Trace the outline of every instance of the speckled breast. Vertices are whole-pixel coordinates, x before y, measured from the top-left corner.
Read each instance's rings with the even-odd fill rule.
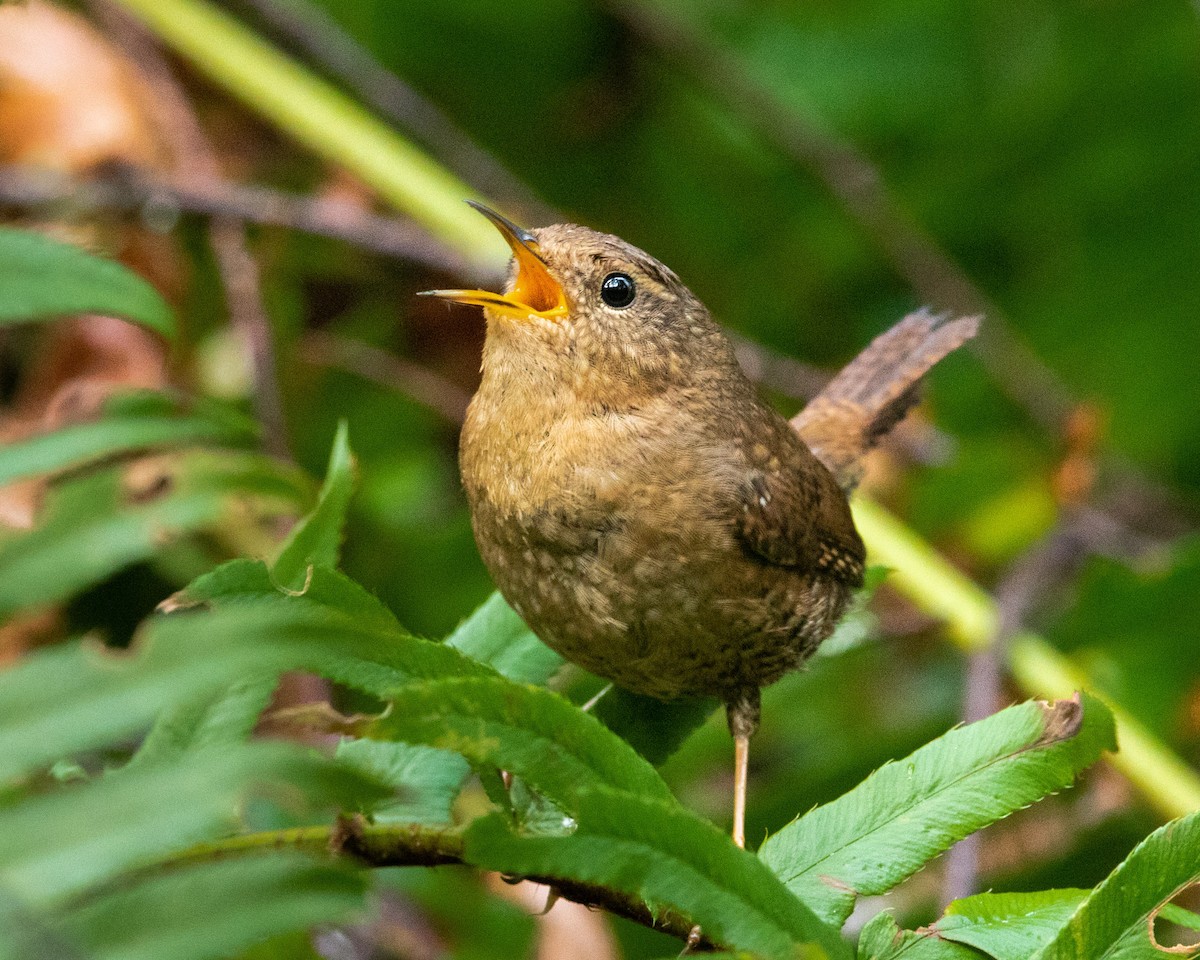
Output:
[[[567,659],[630,690],[665,700],[698,695],[730,699],[748,688],[766,686],[800,665],[832,630],[848,601],[847,587],[764,563],[747,554],[721,525],[694,516],[673,526],[639,530],[635,520],[642,511],[613,511],[604,525],[574,523],[571,516],[502,517],[486,501],[473,504],[473,521],[480,552],[502,594],[541,639]]]

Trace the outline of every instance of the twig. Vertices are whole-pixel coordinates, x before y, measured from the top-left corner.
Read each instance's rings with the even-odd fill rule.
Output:
[[[226,303],[233,327],[241,332],[249,345],[254,376],[254,405],[263,429],[264,447],[278,458],[289,459],[285,419],[279,389],[272,333],[263,303],[257,265],[249,251],[241,222],[226,216],[216,216],[209,225],[209,239],[224,288]],[[183,179],[205,183],[220,178],[220,160],[152,34],[121,8],[104,0],[91,0],[100,17],[146,79],[155,95],[150,101],[172,150],[176,170]]]
[[[378,61],[321,8],[304,0],[234,0],[225,4],[241,11],[249,10],[279,45],[302,56],[350,88],[379,115],[408,130],[475,188],[539,223],[557,222],[562,218],[534,194],[533,190],[484,149],[442,111]]]
[[[1097,552],[1109,552],[1115,544],[1099,535],[1092,512],[1071,511],[1066,513],[1054,531],[1035,544],[1014,562],[994,590],[998,612],[995,642],[984,649],[972,652],[968,657],[962,716],[963,723],[970,723],[990,715],[1000,703],[1002,663],[1002,651],[1046,598],[1057,594],[1063,585],[1072,579],[1088,555]],[[982,837],[977,833],[962,840],[951,849],[946,857],[942,888],[943,905],[977,892]],[[1121,544],[1127,549],[1138,541],[1122,537]]]
[[[853,503],[854,517],[874,562],[893,568],[889,582],[921,608],[945,621],[952,641],[968,652],[985,649],[996,642],[1001,613],[995,600],[938,554],[932,547],[879,506],[861,498]],[[1170,820],[1200,809],[1200,776],[1125,709],[1108,701],[1115,720],[1121,749],[1108,759],[1158,812]],[[1050,699],[1066,696],[1079,689],[1096,690],[1087,673],[1037,635],[1024,630],[1016,635],[1002,652],[1011,677],[1027,695]]]
[[[641,40],[678,67],[711,96],[786,156],[818,177],[918,293],[935,308],[987,316],[987,321],[973,346],[1002,388],[1046,428],[1057,432],[1076,403],[1065,385],[1015,334],[999,309],[891,196],[874,165],[850,143],[816,127],[752,75],[741,60],[701,34],[682,18],[666,12],[661,6],[625,0],[599,0]]]
[[[310,364],[338,368],[404,394],[435,411],[451,422],[462,424],[471,396],[455,384],[419,365],[362,342],[319,331],[306,333],[299,346],[299,356]]]
[[[79,215],[113,211],[138,215],[155,222],[182,213],[229,217],[243,222],[280,227],[346,242],[368,251],[460,275],[468,272],[468,265],[460,255],[434,239],[411,221],[365,211],[351,203],[288,193],[267,187],[234,183],[219,177],[202,181],[168,177],[128,167],[114,168],[85,180],[72,179],[54,171],[18,166],[0,166],[0,204],[38,211],[66,211]]]

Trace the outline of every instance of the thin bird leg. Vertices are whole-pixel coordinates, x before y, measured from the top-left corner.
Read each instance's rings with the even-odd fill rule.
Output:
[[[734,740],[735,749],[734,768],[734,806],[732,836],[733,842],[739,847],[745,847],[745,833],[744,829],[748,767],[749,735],[735,735]]]
[[[608,693],[613,689],[614,684],[610,682],[602,688],[580,707],[581,711],[586,712],[590,712],[595,705]]]
[[[729,700],[727,704],[727,720],[735,743],[734,803],[732,839],[737,846],[745,848],[745,817],[748,768],[749,742],[758,726],[760,714],[760,697],[758,688],[748,688]]]

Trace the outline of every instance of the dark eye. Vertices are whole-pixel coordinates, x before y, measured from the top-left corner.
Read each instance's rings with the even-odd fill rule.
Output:
[[[615,308],[622,308],[631,304],[635,297],[636,291],[634,281],[629,275],[619,272],[615,272],[607,275],[601,283],[601,298],[608,305]]]

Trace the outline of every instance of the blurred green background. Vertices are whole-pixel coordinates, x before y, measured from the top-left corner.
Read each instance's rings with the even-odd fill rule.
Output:
[[[1036,601],[1028,619],[1192,764],[1200,760],[1200,547],[1192,534],[1200,489],[1200,317],[1200,14],[1193,4],[1163,0],[1072,2],[682,2],[326,0],[326,15],[525,184],[514,191],[484,176],[471,184],[530,227],[549,213],[621,235],[673,267],[727,327],[779,354],[833,370],[930,294],[887,254],[890,219],[851,211],[813,167],[780,142],[832,145],[834,180],[873,169],[879,194],[944,252],[945,278],[959,268],[991,305],[994,324],[1024,344],[1106,428],[1095,450],[1011,396],[1036,375],[1018,355],[1004,377],[969,353],[952,357],[932,375],[924,414],[949,440],[930,464],[885,456],[872,491],[989,589],[1067,515],[1053,479],[1072,451],[1099,470],[1097,483],[1069,513],[1100,509],[1124,523],[1102,551]],[[420,634],[441,637],[492,591],[474,547],[456,469],[456,425],[399,391],[333,367],[303,347],[313,331],[368,343],[419,364],[465,392],[474,388],[483,323],[472,311],[414,299],[416,291],[460,284],[464,278],[278,229],[253,232],[278,352],[289,445],[303,465],[320,474],[337,421],[346,417],[362,471],[343,565]],[[757,838],[954,724],[964,711],[965,662],[934,625],[883,588],[846,642],[770,691],[754,753],[748,835]],[[1157,821],[1113,774],[1099,771],[1079,789],[1017,816],[987,833],[978,887],[1084,886],[1100,880]],[[186,74],[207,129],[238,178],[308,191],[327,189],[331,171],[204,80]],[[666,766],[684,801],[723,823],[729,787],[729,741],[717,717]],[[161,561],[79,600],[73,610],[78,625],[134,621],[169,590],[174,566]],[[181,227],[193,273],[182,310],[193,344],[218,344],[224,322],[212,264],[193,221]],[[902,906],[927,919],[940,898],[935,870],[916,877]],[[442,135],[408,131],[445,166],[461,168],[466,158]],[[311,63],[243,0],[229,8]],[[190,373],[201,386],[214,379],[201,349]],[[126,589],[153,574],[162,591]],[[113,592],[138,609],[119,617]],[[770,391],[789,414],[800,402]]]

